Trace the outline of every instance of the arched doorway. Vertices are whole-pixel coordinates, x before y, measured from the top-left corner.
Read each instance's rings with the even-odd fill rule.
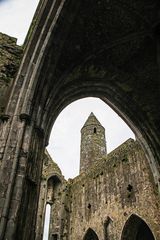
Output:
[[[97,235],[93,229],[89,228],[86,233],[83,239],[84,240],[99,240],[98,236]]]
[[[73,178],[79,174],[80,154],[80,141],[81,135],[80,131],[90,113],[93,112],[100,121],[103,126],[106,130],[107,148],[107,154],[124,142],[130,138],[135,138],[133,133],[130,129],[120,117],[105,103],[101,100],[97,98],[84,98],[70,104],[60,113],[53,126],[49,141],[49,145],[46,147],[49,153],[56,163],[57,163],[66,179]],[[94,127],[93,131],[95,135],[98,128]],[[71,147],[68,146],[75,146]],[[70,149],[70,151],[67,150]]]
[[[123,229],[122,233],[121,240],[155,240],[155,239],[151,230],[144,220],[138,216],[134,214],[132,214],[126,222]]]

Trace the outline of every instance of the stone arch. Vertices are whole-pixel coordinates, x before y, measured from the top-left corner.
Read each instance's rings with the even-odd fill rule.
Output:
[[[58,173],[53,171],[53,172],[48,174],[47,177],[47,181],[51,178],[53,178],[53,181],[56,183],[60,182],[61,183],[65,180],[61,177],[63,176]]]
[[[85,234],[83,240],[99,240],[99,239],[96,233],[92,228],[88,228],[88,229]]]
[[[134,70],[130,63],[130,71],[127,70],[117,65],[120,60],[127,61],[127,56],[131,56],[135,51],[132,52],[133,48],[137,48],[136,44],[140,44],[148,37],[148,33],[142,38],[137,35],[136,43],[130,37],[124,38],[119,36],[119,41],[113,36],[114,40],[106,46],[106,42],[103,37],[98,37],[99,40],[97,45],[97,38],[94,31],[92,32],[89,24],[93,23],[95,30],[98,26],[96,24],[96,16],[93,16],[94,11],[91,10],[91,15],[95,21],[91,21],[92,17],[88,20],[83,12],[86,7],[82,4],[65,4],[62,0],[64,6],[59,15],[59,20],[57,21],[56,30],[48,36],[46,31],[53,26],[49,26],[40,34],[39,29],[35,29],[36,33],[31,39],[29,43],[29,47],[28,51],[33,51],[33,64],[35,64],[36,58],[39,63],[34,69],[30,62],[26,75],[24,87],[25,94],[21,92],[23,105],[21,102],[21,117],[31,116],[31,118],[35,118],[38,129],[45,133],[45,142],[47,145],[51,129],[56,118],[62,109],[70,103],[83,97],[91,96],[100,98],[112,107],[125,121],[131,128],[142,145],[149,158],[156,183],[158,184],[159,175],[157,171],[157,161],[159,153],[156,150],[160,144],[157,137],[155,137],[156,133],[152,123],[148,118],[148,114],[142,111],[141,105],[140,101],[134,101],[140,93],[133,93],[133,82],[137,81],[133,73]],[[128,6],[116,4],[111,11],[124,14],[134,23],[132,27],[137,27],[135,23],[135,19],[139,18],[139,25],[147,31],[148,27],[144,18],[133,9]],[[102,14],[100,6],[92,4],[93,10],[97,9],[97,14]],[[107,35],[104,26],[99,29],[99,36]],[[64,20],[70,12],[72,16],[70,20],[70,24],[65,21],[61,20],[61,16]],[[63,38],[59,37],[62,33],[57,31],[57,27],[65,30],[63,34]],[[85,42],[91,43],[94,47],[90,49],[90,45],[84,46]],[[83,29],[85,27],[88,32],[85,37]],[[74,21],[75,26],[73,30],[70,25]],[[45,49],[45,54],[42,55],[40,49]],[[40,36],[38,43],[36,41],[38,32]],[[120,59],[117,59],[115,52],[119,54]],[[7,112],[10,113],[10,106],[7,106]],[[125,56],[123,49],[126,49],[127,45],[127,52]],[[106,56],[110,56],[114,57],[112,61]],[[156,58],[152,57],[149,61],[153,62]],[[34,81],[29,81],[33,74]],[[129,25],[124,23],[123,29]],[[32,49],[36,43],[35,52]],[[104,15],[102,20],[106,23]],[[119,26],[116,26],[118,33],[119,31]],[[76,15],[78,10],[81,15]],[[57,82],[56,87],[52,82]],[[151,44],[153,48],[153,43],[150,38]],[[119,22],[119,17],[115,23]],[[124,83],[121,83],[122,79],[124,79]],[[55,24],[54,21],[49,24]],[[145,54],[148,50],[142,52]],[[157,68],[154,73],[157,74]],[[84,37],[85,41],[81,42]],[[55,40],[56,44],[52,44]],[[133,47],[129,47],[130,43]],[[130,84],[126,86],[126,82]],[[134,91],[138,88],[134,87]],[[52,110],[55,105],[54,112]],[[56,60],[56,67],[54,64]],[[144,109],[144,102],[142,104]],[[54,72],[55,68],[57,72]]]
[[[103,44],[96,44],[92,50],[96,51],[96,56],[89,49],[86,53],[81,51],[82,56],[80,61],[78,55],[80,51],[79,47],[83,48],[81,41],[79,43],[78,38],[72,40],[74,44],[71,49],[71,47],[66,36],[69,34],[69,42],[71,42],[70,37],[75,37],[72,31],[68,29],[71,26],[66,27],[66,21],[57,22],[57,26],[65,30],[63,37],[64,41],[60,40],[60,33],[55,32],[54,34],[47,35],[47,26],[44,32],[42,33],[46,35],[42,37],[39,29],[35,29],[36,34],[32,36],[27,47],[27,51],[32,51],[34,56],[33,46],[37,43],[41,45],[40,46],[36,45],[36,56],[39,57],[40,53],[40,48],[46,48],[46,56],[43,55],[43,59],[38,59],[40,60],[38,68],[35,70],[29,65],[32,69],[29,75],[28,70],[25,79],[28,86],[27,77],[34,73],[34,82],[30,83],[30,86],[26,93],[27,86],[24,89],[26,94],[22,94],[24,102],[22,105],[21,113],[25,115],[28,114],[30,115],[31,111],[35,111],[32,107],[36,108],[37,122],[38,127],[46,130],[45,122],[48,118],[47,112],[51,113],[50,109],[53,105],[54,102],[57,106],[55,110],[49,118],[48,124],[47,135],[49,135],[54,121],[60,111],[71,102],[82,97],[89,96],[99,97],[109,104],[123,118],[132,129],[148,154],[151,158],[152,153],[149,146],[152,146],[152,144],[147,143],[151,138],[151,134],[148,135],[148,131],[143,131],[153,126],[149,122],[144,126],[146,122],[146,114],[142,113],[142,109],[130,96],[119,83],[117,86],[110,86],[110,82],[113,77],[115,81],[125,79],[128,81],[136,81],[132,73],[119,68],[116,64],[106,59],[108,69],[106,71],[106,66],[103,66],[98,63],[102,60],[101,55],[111,54],[113,47],[119,52],[119,48],[128,44],[131,40],[130,38],[126,39],[121,38],[121,42],[113,44],[106,47],[102,39]],[[55,88],[49,89],[47,91],[47,85],[51,86],[49,82],[51,79],[46,79],[46,75],[49,78],[48,73],[53,66],[53,61],[55,61],[56,53],[62,43],[68,57],[68,50],[70,52],[69,56],[73,55],[74,59],[68,67],[63,69],[62,74],[58,78],[61,82],[60,87],[65,93],[65,99],[61,97],[61,93],[57,88],[56,102],[53,96]],[[59,20],[63,15],[63,18],[72,11],[72,16],[71,23],[75,17],[75,20],[76,29],[83,29],[87,20],[89,29],[90,22],[83,16],[81,20],[80,16],[76,17],[76,11],[82,11],[86,8],[80,4],[69,4],[64,7],[59,15]],[[112,8],[114,12],[121,10],[121,12],[130,15],[130,20],[134,22],[138,18],[141,26],[146,27],[146,22],[137,11],[126,5],[120,5],[118,4]],[[37,42],[38,33],[42,38],[42,39],[46,38],[45,46],[42,41]],[[55,48],[52,44],[53,37],[59,41]],[[91,36],[90,41],[94,43],[95,32],[90,32]],[[85,79],[87,85],[81,82],[78,83],[79,79]],[[106,34],[103,26],[99,34]],[[41,97],[45,98],[40,107],[39,103]],[[152,141],[153,146],[153,151],[156,147],[157,143]],[[84,33],[78,30],[74,33],[84,35]],[[99,14],[102,13],[99,6],[96,6]],[[64,58],[65,53],[62,53],[59,61]],[[42,113],[41,113],[43,109],[47,110],[42,118]],[[7,112],[10,112],[10,107],[7,105]],[[126,108],[128,102],[130,102],[130,107]],[[128,53],[132,53],[130,48],[128,48]],[[139,37],[136,41],[142,41]],[[84,26],[81,26],[80,19]],[[76,54],[71,54],[73,50]],[[130,85],[126,88],[132,88]],[[33,98],[36,105],[33,104]],[[40,4],[38,8],[42,8]],[[115,73],[117,74],[116,79],[115,78]],[[39,80],[43,78],[43,82]],[[116,98],[112,98],[117,94]],[[68,48],[65,46],[69,44]]]
[[[48,203],[52,204],[54,200],[54,192],[56,192],[58,186],[62,183],[60,179],[57,175],[54,175],[50,176],[47,180],[47,194],[46,203]]]
[[[140,217],[135,214],[132,214],[128,219],[125,224],[122,231],[121,240],[155,240],[154,236],[151,230],[145,221]]]

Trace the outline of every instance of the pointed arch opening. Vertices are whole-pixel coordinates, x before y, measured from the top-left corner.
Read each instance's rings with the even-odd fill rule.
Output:
[[[154,236],[151,230],[147,224],[143,219],[138,216],[134,214],[132,214],[126,222],[123,229],[121,237],[121,240],[155,240]]]
[[[66,107],[59,115],[56,120],[53,126],[49,141],[49,145],[47,149],[49,153],[60,168],[62,172],[66,179],[73,178],[79,174],[80,164],[81,140],[82,135],[81,131],[84,126],[85,122],[91,113],[92,111],[96,117],[98,122],[91,127],[89,134],[95,137],[95,144],[99,136],[100,141],[102,131],[99,129],[105,128],[106,144],[106,152],[109,153],[130,138],[135,139],[134,134],[127,124],[118,115],[110,106],[105,103],[100,99],[95,97],[86,97],[73,102]],[[101,124],[102,128],[98,125]],[[93,124],[90,122],[91,126]]]
[[[52,176],[48,179],[47,184],[47,197],[46,202],[52,204],[54,200],[54,196],[56,192],[58,187],[60,186],[61,182],[61,181],[58,176],[54,175],[55,176]]]
[[[83,240],[99,240],[99,239],[96,233],[93,229],[89,228],[86,232],[84,237]]]

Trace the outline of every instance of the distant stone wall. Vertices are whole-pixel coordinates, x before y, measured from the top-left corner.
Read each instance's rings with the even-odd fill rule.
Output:
[[[7,101],[8,101],[8,97],[11,90],[11,86],[13,83],[13,79],[14,81],[19,65],[20,65],[20,61],[22,58],[22,54],[23,52],[22,47],[16,45],[16,43],[17,39],[6,35],[2,33],[0,33],[0,115],[3,114],[4,109]]]
[[[160,239],[160,232],[159,225],[160,219],[158,194],[154,185],[152,177],[147,160],[139,144],[130,139],[111,153],[109,154],[107,158],[102,160],[100,164],[99,160],[86,174],[82,174],[75,178],[70,185],[70,217],[69,240],[82,240],[88,228],[92,228],[97,234],[100,240],[105,239],[105,233],[106,231],[109,239],[116,240],[120,239],[123,227],[128,218],[133,214],[136,214],[142,218],[149,226],[157,238],[155,239]]]
[[[48,192],[51,193],[49,189],[48,180],[57,175],[61,181],[58,186],[53,178],[53,183],[54,201],[51,200],[51,208],[50,231],[49,240],[83,240],[86,233],[97,234],[99,240],[123,240],[128,238],[121,239],[123,229],[126,228],[128,222],[132,222],[137,218],[137,223],[134,224],[135,231],[139,231],[136,228],[142,219],[149,227],[154,235],[156,240],[160,239],[160,230],[159,226],[160,218],[160,204],[157,189],[154,183],[148,162],[142,149],[137,141],[130,139],[113,151],[106,157],[97,160],[90,169],[73,179],[69,179],[68,182],[64,180],[58,167],[47,154],[44,160],[43,173],[41,185],[41,191],[39,203],[39,208],[37,220],[37,240],[42,239],[45,208],[47,202],[50,202],[50,195],[48,199]],[[90,237],[84,239],[92,239],[92,234]],[[131,226],[133,233],[133,226]]]

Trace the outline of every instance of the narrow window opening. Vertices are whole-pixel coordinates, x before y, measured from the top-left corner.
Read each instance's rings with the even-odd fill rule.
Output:
[[[91,204],[89,203],[87,207],[89,208],[87,209],[91,209]]]
[[[94,128],[94,132],[96,135],[97,131],[97,130],[98,129]]]
[[[131,192],[133,188],[133,186],[129,184],[127,188],[128,191]]]
[[[43,240],[48,240],[49,238],[49,229],[50,221],[51,209],[51,205],[48,203],[47,202],[46,207],[45,218],[44,225]]]

